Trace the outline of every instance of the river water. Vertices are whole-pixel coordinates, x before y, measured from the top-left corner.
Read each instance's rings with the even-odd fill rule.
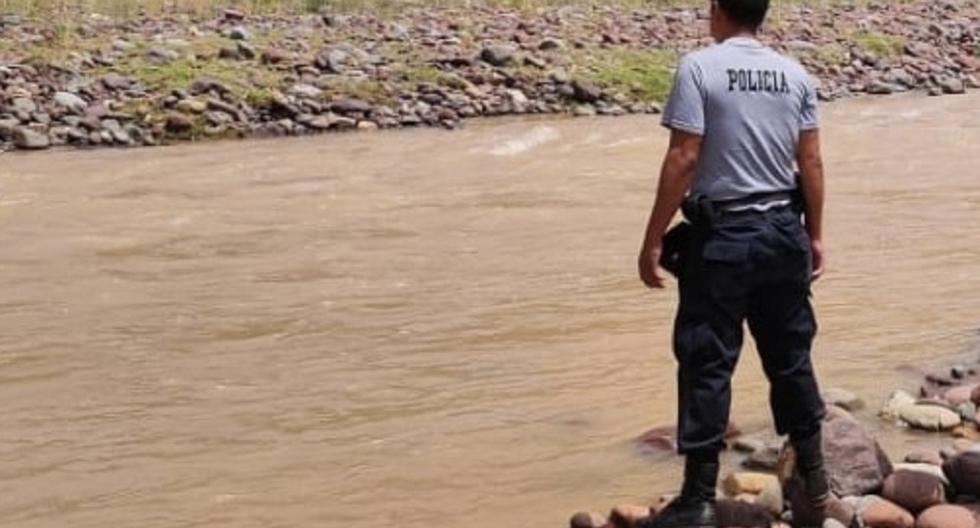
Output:
[[[7,527],[301,527],[562,526],[572,511],[643,498],[675,488],[680,466],[671,456],[641,453],[632,442],[642,430],[673,422],[675,401],[672,357],[668,345],[675,291],[648,292],[635,277],[635,259],[666,137],[652,117],[608,119],[487,121],[453,133],[432,130],[186,146],[134,151],[63,152],[0,156],[0,483],[0,525]],[[980,98],[976,95],[943,98],[897,97],[847,101],[825,107],[830,272],[814,292],[822,326],[815,353],[823,383],[855,390],[874,407],[894,387],[912,383],[908,365],[935,365],[969,356],[980,317]],[[744,429],[763,430],[770,425],[760,364],[748,343],[736,381],[735,419]],[[865,416],[896,452],[914,440],[876,422],[870,410]]]

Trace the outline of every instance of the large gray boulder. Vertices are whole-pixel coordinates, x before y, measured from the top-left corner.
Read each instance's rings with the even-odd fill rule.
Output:
[[[81,113],[86,109],[88,105],[86,101],[77,95],[69,92],[65,92],[56,92],[54,96],[54,100],[57,105],[73,113]]]
[[[13,142],[17,148],[28,150],[41,150],[49,148],[51,145],[50,140],[48,135],[44,133],[38,132],[26,127],[21,127],[14,130],[13,135]]]
[[[872,493],[880,489],[885,479],[892,471],[891,463],[877,442],[854,417],[841,408],[830,406],[823,424],[822,444],[826,468],[832,489],[838,496],[860,496]],[[791,444],[787,443],[780,463],[779,474],[785,485],[792,477],[795,472],[795,457]]]
[[[500,67],[504,66],[512,62],[517,52],[517,48],[510,45],[491,45],[484,48],[481,52],[480,59],[493,66]]]

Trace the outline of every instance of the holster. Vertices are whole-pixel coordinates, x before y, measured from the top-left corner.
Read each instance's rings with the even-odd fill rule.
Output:
[[[715,213],[711,201],[700,195],[690,195],[684,198],[681,208],[685,220],[668,230],[663,239],[660,266],[678,278],[685,264],[685,256],[694,238],[698,232],[704,232],[710,230],[715,220]]]
[[[686,221],[682,221],[667,231],[663,238],[661,255],[660,260],[660,266],[676,277],[678,277],[685,264],[685,255],[693,237],[695,229],[693,225]]]
[[[681,205],[682,213],[687,221],[694,226],[704,230],[710,230],[715,224],[717,217],[713,202],[703,195],[695,194],[687,195]]]

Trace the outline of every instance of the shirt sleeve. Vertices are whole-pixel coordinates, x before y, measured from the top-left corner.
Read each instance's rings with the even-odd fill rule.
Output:
[[[688,55],[681,59],[675,77],[672,89],[664,109],[661,124],[665,127],[703,136],[705,129],[705,95],[702,72],[697,63]]]
[[[804,88],[800,119],[800,130],[811,130],[819,128],[817,90],[814,82],[811,77],[807,77]]]

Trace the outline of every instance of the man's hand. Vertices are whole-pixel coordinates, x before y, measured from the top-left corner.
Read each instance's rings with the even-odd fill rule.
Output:
[[[648,222],[638,262],[640,278],[648,288],[661,289],[665,287],[665,280],[659,269],[659,263],[662,252],[662,240],[673,217],[680,206],[685,194],[691,186],[694,178],[694,173],[700,152],[703,137],[678,130],[672,130],[670,141],[661,171],[655,203]]]
[[[823,164],[820,149],[819,131],[814,129],[801,132],[800,137],[797,158],[800,171],[800,185],[804,200],[805,209],[804,214],[806,230],[811,240],[812,270],[811,280],[815,281],[822,276],[826,268],[826,262],[822,240],[822,223],[824,200],[824,183]]]
[[[665,281],[659,270],[659,264],[662,252],[662,242],[652,242],[643,246],[640,253],[638,263],[640,278],[646,286],[652,289],[663,289],[665,286]]]
[[[811,280],[814,281],[818,280],[824,273],[826,268],[826,260],[824,248],[822,241],[817,239],[811,240],[812,271]]]

